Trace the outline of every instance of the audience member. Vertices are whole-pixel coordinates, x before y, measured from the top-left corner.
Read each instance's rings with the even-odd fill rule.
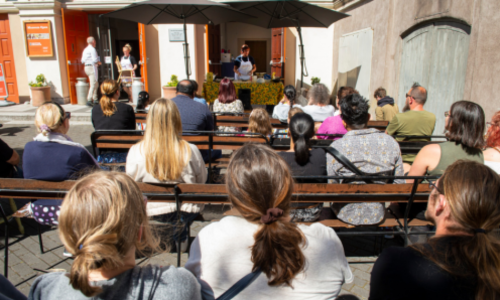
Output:
[[[27,298],[25,295],[15,288],[13,284],[6,278],[5,279],[4,275],[0,274],[0,300],[26,300]]]
[[[326,170],[325,151],[319,148],[311,149],[311,139],[315,136],[314,127],[314,121],[310,115],[303,113],[297,113],[291,119],[289,123],[289,132],[291,136],[290,147],[290,151],[282,151],[277,153],[288,163],[293,176],[327,176]],[[290,213],[293,220],[297,222],[312,222],[318,219],[323,207],[323,203],[318,204],[312,203],[299,203],[297,206],[294,202],[292,205],[293,208]],[[325,183],[328,181],[324,179],[317,180],[297,179],[296,181],[300,183]]]
[[[254,271],[264,273],[259,276],[238,295],[238,299],[335,299],[341,291],[342,284],[351,282],[353,278],[340,240],[334,231],[319,223],[315,223],[309,226],[296,224],[290,221],[289,212],[294,183],[288,165],[277,153],[267,146],[259,144],[247,144],[233,154],[228,167],[226,186],[230,202],[241,216],[226,216],[217,222],[213,222],[201,230],[193,243],[186,268],[195,274],[202,286],[203,299],[213,299],[218,297],[243,277]]]
[[[182,126],[180,114],[174,102],[163,98],[155,101],[150,110],[147,117],[147,127],[142,141],[132,147],[127,155],[126,166],[126,173],[138,182],[185,183],[205,183],[207,179],[207,171],[200,150],[194,145],[182,140]],[[168,222],[175,222],[177,218],[175,203],[149,203],[147,207],[149,216],[162,215],[161,219]],[[187,240],[187,227],[203,208],[203,205],[184,203],[181,208],[185,225],[181,235],[181,241]]]
[[[275,128],[277,129],[273,129],[273,134],[274,134],[276,138],[290,138],[289,133],[289,128],[281,129]],[[304,113],[302,109],[297,107],[292,107],[288,112],[287,123],[290,124],[290,121],[292,117],[296,114],[300,113]]]
[[[425,146],[419,151],[411,168],[408,174],[409,176],[438,175],[443,174],[446,168],[457,160],[464,159],[473,160],[480,163],[484,163],[482,148],[485,146],[483,136],[485,125],[485,117],[483,109],[478,104],[468,101],[458,101],[452,105],[450,111],[445,113],[445,123],[446,135],[448,141],[436,144],[432,144]],[[406,182],[413,182],[411,179]]]
[[[398,143],[392,137],[374,128],[368,129],[367,124],[370,118],[368,101],[361,96],[356,94],[352,94],[343,98],[340,102],[342,119],[347,132],[342,138],[333,142],[330,146],[335,149],[360,170],[365,173],[376,175],[387,175],[404,176],[403,165],[401,153]],[[336,213],[338,218],[347,223],[358,225],[376,224],[383,220],[385,213],[384,205],[380,203],[355,203],[357,204],[337,205],[332,205],[332,210]],[[327,172],[329,176],[354,176],[356,174],[338,160],[327,154]],[[395,183],[404,183],[404,180],[394,180]],[[330,180],[331,183],[336,183],[340,180]]]
[[[69,120],[71,116],[70,112],[65,112],[59,104],[51,102],[47,102],[42,105],[36,110],[35,121],[35,125],[40,133],[35,137],[34,141],[26,143],[23,155],[23,164],[24,178],[51,181],[62,181],[70,179],[77,179],[86,169],[93,168],[98,168],[98,163],[83,145],[72,141],[66,134],[70,127]],[[37,200],[31,204],[31,211],[36,221],[42,224],[49,225],[56,225],[62,200]]]
[[[182,80],[177,86],[177,96],[171,99],[176,105],[180,113],[183,131],[214,131],[214,121],[211,113],[207,105],[202,104],[193,100],[195,95],[195,87],[190,80]],[[210,156],[208,150],[200,150],[201,153],[205,162],[208,162]],[[223,153],[219,150],[214,150],[211,155],[213,159],[221,157]]]
[[[336,102],[337,108],[334,116],[327,118],[320,126],[317,131],[317,135],[318,134],[344,135],[347,131],[343,123],[341,116],[340,117],[341,111],[341,107],[339,104],[342,99],[349,95],[356,94],[360,95],[358,91],[351,87],[341,87],[337,95],[337,100]],[[317,138],[320,139],[328,139],[337,140],[341,138],[340,136],[336,137],[324,136],[318,135]]]
[[[294,104],[294,103],[296,96],[296,89],[291,85],[287,85],[284,89],[284,94],[283,98],[274,108],[272,115],[273,118],[278,119],[282,122],[286,122],[288,117],[288,113],[290,109]]]
[[[252,110],[249,119],[249,126],[247,132],[254,133],[259,133],[265,136],[269,136],[273,133],[273,129],[271,124],[269,115],[264,108],[256,108]]]
[[[97,130],[136,130],[135,115],[133,107],[124,103],[118,102],[120,91],[118,83],[114,80],[108,79],[102,83],[100,88],[102,95],[99,105],[94,105],[91,113],[93,126]]]
[[[0,178],[23,178],[23,174],[22,169],[18,166],[20,162],[20,157],[17,152],[8,146],[4,141],[0,139]]]
[[[144,91],[140,91],[138,95],[138,102],[136,108],[137,111],[147,111],[149,110],[150,98],[148,92]]]
[[[473,161],[459,160],[450,165],[438,181],[429,183],[433,189],[429,197],[425,217],[436,226],[436,235],[423,244],[415,244],[407,248],[394,247],[386,248],[378,258],[371,273],[370,290],[370,300],[395,299],[403,298],[408,300],[475,299],[500,299],[500,241],[496,231],[500,225],[500,179],[498,175],[483,165]]]
[[[484,163],[495,171],[500,174],[500,110],[493,116],[492,121],[488,123],[489,126],[487,131],[486,140],[486,144],[487,148],[483,151],[484,157]]]
[[[61,209],[59,235],[62,242],[74,258],[70,272],[54,272],[43,275],[36,279],[31,287],[29,299],[165,299],[201,299],[199,283],[186,269],[169,266],[148,265],[136,266],[136,252],[149,257],[155,251],[160,251],[158,238],[152,233],[148,220],[145,199],[136,183],[125,174],[116,172],[100,172],[88,176],[80,180],[74,185],[66,196]]]
[[[241,114],[245,111],[241,100],[237,99],[235,88],[233,82],[229,79],[225,78],[221,80],[219,87],[219,93],[218,98],[214,102],[213,107],[213,111],[217,113],[226,113]],[[240,132],[241,128],[237,127],[219,126],[217,131],[228,132]]]
[[[384,88],[380,87],[375,91],[374,96],[377,101],[377,106],[375,110],[376,116],[376,121],[391,121],[395,115],[399,113],[399,109],[393,98],[389,96],[388,97]]]
[[[424,136],[428,136],[432,135],[435,126],[436,118],[434,114],[424,110],[424,104],[426,103],[427,95],[426,89],[417,83],[415,83],[406,95],[405,106],[403,109],[403,113],[396,114],[390,122],[387,128],[386,133],[390,135]],[[411,165],[415,159],[416,155],[414,154],[403,154],[403,162],[407,164]],[[399,141],[407,140],[416,141],[430,141],[430,138],[395,138]],[[407,166],[405,171],[409,170],[409,166]]]
[[[199,94],[198,93],[199,86],[197,82],[194,80],[190,80],[194,87],[195,92],[193,100],[200,103],[204,105],[207,105],[207,103],[205,99]]]
[[[303,111],[311,116],[315,122],[323,122],[327,118],[334,115],[335,110],[334,106],[330,105],[330,94],[328,88],[323,84],[320,83],[316,84],[309,90],[308,95],[309,100],[308,105],[303,107],[299,105],[294,106],[300,107]]]

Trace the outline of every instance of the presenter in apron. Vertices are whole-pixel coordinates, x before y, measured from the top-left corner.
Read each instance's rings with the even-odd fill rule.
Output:
[[[236,58],[234,63],[234,67],[235,79],[236,81],[243,80],[243,81],[252,80],[252,75],[256,70],[256,66],[253,57],[249,56],[250,50],[248,45],[244,44],[241,49],[241,55]]]
[[[138,66],[136,61],[134,57],[130,55],[132,48],[128,43],[123,48],[123,52],[124,54],[121,59],[120,62],[122,70],[131,70],[132,76],[128,75],[131,73],[122,72],[122,76],[121,79],[123,90],[127,93],[130,104],[133,102],[132,97],[132,77],[135,77],[135,71]]]

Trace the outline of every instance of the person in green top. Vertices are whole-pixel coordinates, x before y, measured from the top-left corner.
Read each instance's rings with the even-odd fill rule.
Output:
[[[403,113],[397,114],[391,120],[386,130],[386,134],[393,135],[420,136],[430,136],[434,130],[436,120],[436,116],[432,113],[424,110],[424,105],[427,99],[427,92],[425,88],[416,83],[415,82],[406,95],[406,101],[403,109]],[[416,154],[404,154],[402,157],[405,164],[405,173],[409,170],[411,165],[415,159]],[[429,141],[431,138],[395,138],[399,141],[405,140],[418,141]]]

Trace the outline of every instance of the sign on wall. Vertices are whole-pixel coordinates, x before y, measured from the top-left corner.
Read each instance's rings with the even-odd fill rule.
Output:
[[[169,29],[169,41],[172,42],[183,42],[185,39],[184,33],[183,29]]]
[[[30,57],[53,57],[52,37],[51,24],[50,20],[37,20],[35,21],[24,21],[23,24],[25,36],[25,41],[27,56]]]
[[[3,66],[0,62],[0,99],[7,99],[9,95],[8,92],[5,80],[3,69]]]

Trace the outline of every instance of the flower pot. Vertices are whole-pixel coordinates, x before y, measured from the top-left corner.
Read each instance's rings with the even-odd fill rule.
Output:
[[[163,98],[171,99],[175,97],[176,95],[176,87],[164,87],[166,86],[162,87],[163,91]]]
[[[42,87],[30,87],[31,91],[31,97],[32,95],[31,101],[31,105],[34,107],[38,107],[42,105],[43,103],[51,101],[51,95],[50,97],[51,87],[49,86],[46,86]]]

